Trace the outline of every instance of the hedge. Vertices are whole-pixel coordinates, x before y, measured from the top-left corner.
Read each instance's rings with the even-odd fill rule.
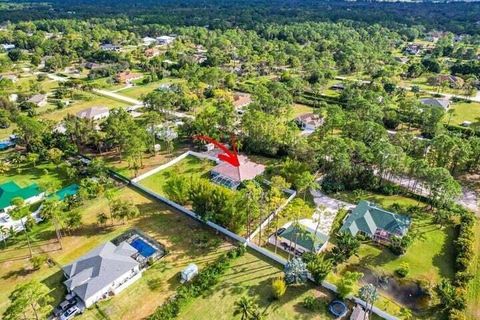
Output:
[[[243,256],[247,249],[243,246],[239,246],[220,256],[217,260],[206,267],[195,277],[193,281],[182,285],[178,288],[176,294],[158,308],[156,310],[148,319],[153,320],[171,320],[177,318],[180,313],[181,309],[193,299],[206,294],[218,283],[220,277],[225,274],[230,265],[231,262],[238,257]]]

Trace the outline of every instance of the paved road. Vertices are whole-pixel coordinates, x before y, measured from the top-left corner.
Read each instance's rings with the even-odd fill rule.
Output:
[[[143,106],[143,102],[139,100],[119,94],[120,93],[99,89],[93,89],[93,92],[97,93],[97,94],[109,97],[118,100],[131,104],[133,104],[133,106],[129,107],[130,110],[134,110],[139,108]],[[185,118],[194,119],[194,116],[179,112],[177,112],[169,111],[168,113],[178,118]]]
[[[135,110],[143,106],[143,102],[139,100],[123,95],[119,94],[119,93],[102,89],[92,89],[96,94],[104,96],[111,98],[128,103],[133,105],[127,108],[130,110]],[[65,82],[69,80],[68,78],[64,77],[51,73],[47,73],[47,77],[54,80],[61,82]],[[184,113],[171,111],[170,114],[178,118],[186,118],[193,119],[194,117],[190,115]]]

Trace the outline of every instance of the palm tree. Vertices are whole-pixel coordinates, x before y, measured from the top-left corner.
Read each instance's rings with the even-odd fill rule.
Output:
[[[255,307],[251,314],[249,318],[249,320],[264,320],[265,318],[265,314],[258,309],[258,307]]]
[[[241,316],[241,320],[249,320],[253,312],[254,312],[255,306],[253,302],[250,298],[244,296],[239,299],[239,300],[235,302],[234,307],[235,307],[234,311],[234,315],[239,315]]]
[[[65,206],[63,202],[59,200],[55,199],[46,199],[42,206],[40,213],[43,218],[47,219],[52,221],[56,232],[57,239],[60,245],[60,248],[63,249],[63,246],[61,240],[61,234],[62,216]]]
[[[374,302],[378,299],[378,295],[376,287],[372,284],[367,284],[360,288],[359,293],[359,297],[366,302],[366,311],[364,314],[364,320],[368,319],[367,318],[367,314],[372,312]]]
[[[4,248],[6,248],[6,239],[9,232],[9,229],[6,227],[2,225],[1,227],[0,225],[0,236],[1,236],[4,243]]]

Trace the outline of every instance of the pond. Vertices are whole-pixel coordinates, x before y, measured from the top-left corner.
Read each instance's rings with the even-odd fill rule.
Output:
[[[416,282],[409,280],[399,279],[391,276],[379,275],[368,269],[360,270],[364,275],[361,281],[365,284],[370,283],[375,285],[382,294],[385,294],[404,306],[414,311],[418,312],[428,307],[429,297],[423,288]]]

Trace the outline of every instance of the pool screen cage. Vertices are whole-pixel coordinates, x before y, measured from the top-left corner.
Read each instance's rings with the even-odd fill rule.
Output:
[[[212,177],[212,182],[217,183],[215,184],[221,185],[230,189],[237,189],[238,187],[241,183],[238,181],[233,180],[227,177],[220,175],[215,175],[217,176]]]

